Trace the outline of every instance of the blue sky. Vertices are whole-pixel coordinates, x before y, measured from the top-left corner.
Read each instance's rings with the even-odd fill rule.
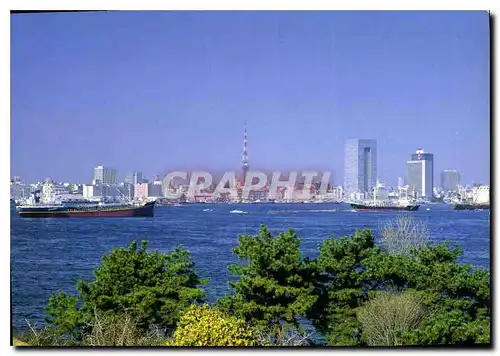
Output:
[[[40,180],[47,176],[63,181],[91,182],[93,167],[100,165],[114,166],[122,179],[129,170],[141,171],[148,177],[174,169],[240,170],[243,123],[247,120],[249,139],[249,160],[251,169],[311,169],[332,171],[334,183],[341,184],[343,179],[343,145],[347,138],[373,138],[378,140],[379,179],[396,185],[398,176],[404,176],[406,160],[418,147],[435,154],[435,183],[439,183],[440,170],[459,169],[465,182],[489,182],[490,166],[489,18],[487,12],[124,12],[33,14],[11,15],[11,174],[30,180]]]

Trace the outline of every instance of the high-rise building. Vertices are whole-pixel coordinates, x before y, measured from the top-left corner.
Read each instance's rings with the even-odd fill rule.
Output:
[[[143,182],[142,173],[140,172],[132,172],[128,174],[127,173],[126,179],[125,177],[124,183],[133,184],[134,186]]]
[[[446,191],[458,191],[458,187],[460,183],[460,173],[456,170],[444,170],[441,174],[441,188]]]
[[[93,184],[115,184],[116,182],[116,170],[112,168],[101,166],[97,166],[99,167],[94,168],[94,175]]]
[[[408,193],[414,197],[431,198],[433,197],[433,182],[434,178],[433,169],[433,154],[429,153],[424,153],[423,149],[417,149],[416,153],[411,155],[411,159],[407,161],[406,176],[406,182],[408,186]]]
[[[367,193],[373,189],[377,181],[377,142],[373,139],[350,139],[346,141],[345,148],[344,177],[344,187],[346,196],[350,196],[354,193],[361,193],[367,196]]]

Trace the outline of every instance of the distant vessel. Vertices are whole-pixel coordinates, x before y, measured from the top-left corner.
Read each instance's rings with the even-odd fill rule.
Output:
[[[352,209],[356,210],[394,210],[415,211],[419,209],[420,204],[415,204],[411,202],[406,198],[405,199],[401,198],[395,201],[387,200],[377,200],[377,194],[378,182],[374,189],[374,194],[373,192],[374,200],[367,200],[359,202],[351,202],[349,203]]]
[[[484,204],[466,203],[458,203],[454,205],[454,210],[489,210],[490,208],[490,204]]]
[[[419,204],[412,204],[408,202],[400,201],[393,202],[387,201],[375,201],[377,202],[369,201],[361,202],[357,203],[353,202],[350,203],[351,208],[355,210],[398,210],[415,211],[419,209]]]
[[[239,214],[247,214],[247,212],[245,211],[234,209],[236,210],[231,210],[230,213]]]
[[[474,187],[472,191],[472,199],[458,201],[453,203],[454,207],[454,210],[490,210],[489,191],[489,186],[480,186],[478,187]]]
[[[26,204],[17,206],[16,210],[21,217],[48,218],[73,217],[153,217],[155,212],[155,201],[151,202],[137,204],[132,202],[118,203],[93,202],[89,201],[67,201],[55,203],[47,203],[45,204],[40,202],[40,191],[33,192],[33,199]]]

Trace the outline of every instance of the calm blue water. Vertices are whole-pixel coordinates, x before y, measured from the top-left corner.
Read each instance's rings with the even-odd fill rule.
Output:
[[[25,318],[37,322],[42,320],[45,306],[51,294],[58,290],[73,293],[77,279],[92,279],[92,269],[98,266],[103,255],[108,253],[115,247],[127,247],[132,240],[149,240],[151,249],[167,252],[180,243],[191,252],[200,276],[210,278],[210,283],[205,287],[208,299],[212,302],[229,291],[228,282],[231,277],[227,268],[229,264],[237,261],[232,252],[237,243],[237,236],[244,233],[255,234],[261,224],[265,224],[275,233],[291,228],[296,230],[302,240],[302,249],[307,256],[316,256],[318,243],[330,235],[337,237],[351,234],[357,228],[367,227],[378,231],[380,223],[395,216],[398,212],[351,212],[347,206],[330,204],[272,204],[262,205],[252,204],[234,205],[193,204],[178,207],[170,206],[158,207],[155,218],[66,219],[26,219],[11,213],[11,261],[13,329],[26,329]],[[464,252],[461,262],[489,268],[490,244],[490,216],[488,211],[455,211],[448,205],[431,205],[411,214],[417,219],[426,220],[433,242],[447,239],[460,245]],[[268,210],[294,210],[295,214],[268,214]],[[244,210],[249,214],[232,214],[228,212],[234,209]]]

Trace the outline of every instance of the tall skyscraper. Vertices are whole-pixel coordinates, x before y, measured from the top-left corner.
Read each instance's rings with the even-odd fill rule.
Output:
[[[344,178],[344,188],[347,195],[351,195],[353,193],[361,193],[365,195],[373,189],[377,181],[377,142],[373,139],[350,139],[346,141],[345,147]]]
[[[132,184],[134,185],[142,183],[143,178],[142,177],[142,173],[140,172],[130,172],[126,177],[124,181],[126,183]]]
[[[93,183],[96,184],[115,184],[116,182],[116,170],[109,167],[99,166],[94,169],[94,178]]]
[[[411,155],[410,161],[407,161],[406,178],[406,182],[409,187],[408,193],[413,195],[414,197],[433,198],[433,183],[434,179],[433,164],[433,154],[429,153],[424,153],[423,149],[417,149],[416,153]]]
[[[460,173],[456,170],[444,170],[441,174],[441,188],[446,191],[458,191],[458,186],[460,183]]]

